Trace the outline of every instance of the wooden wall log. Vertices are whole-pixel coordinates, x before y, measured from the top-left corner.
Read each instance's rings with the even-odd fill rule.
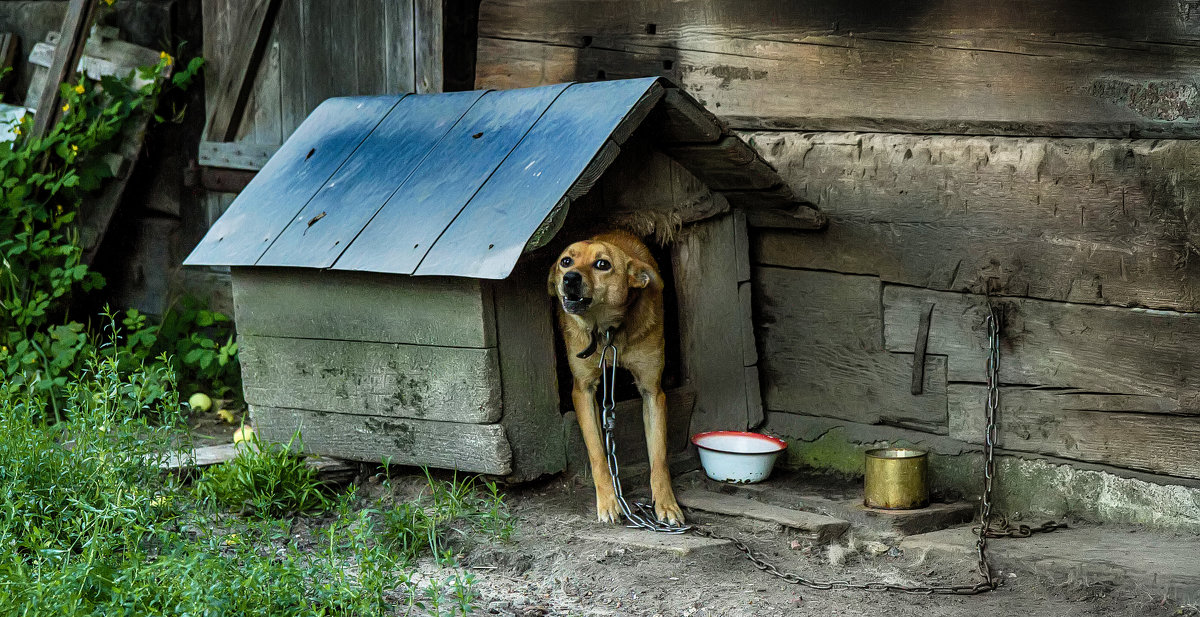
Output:
[[[1189,478],[1200,478],[1200,459],[1195,454],[1200,437],[1200,416],[1147,416],[1143,410],[1160,402],[1149,398],[1124,395],[1107,396],[1095,394],[1013,387],[1002,389],[999,417],[999,447],[1009,450],[1035,453]],[[973,443],[982,443],[986,388],[981,384],[950,384],[947,394],[951,420],[951,437]]]
[[[1149,413],[1178,408],[1185,413],[1200,413],[1200,314],[1103,307],[1019,298],[997,298],[993,300],[1003,320],[1000,374],[1001,383],[1073,389],[1100,394],[1139,394],[1148,398],[1125,399],[1129,404],[1140,401],[1141,407],[1128,410]],[[947,374],[950,381],[982,382],[986,359],[985,298],[975,295],[942,292],[888,285],[883,293],[884,337],[888,350],[911,353],[921,315],[930,303],[935,303],[927,346],[928,353],[948,356]]]
[[[755,249],[757,261],[766,264],[879,275],[886,281],[946,290],[983,292],[990,283],[994,293],[1085,303],[1139,306],[1190,311],[1200,310],[1200,263],[1195,246],[1200,245],[1200,221],[1191,212],[1200,195],[1200,141],[1168,141],[974,137],[874,134],[811,134],[753,133],[747,137],[781,173],[800,197],[816,204],[832,221],[822,234],[760,233]]]
[[[473,279],[383,275],[371,273],[329,272],[303,269],[237,268],[233,270],[235,313],[239,335],[329,339],[480,348],[496,346],[495,323],[490,296],[485,296],[482,282]]]
[[[926,359],[923,395],[911,395],[912,354],[891,354],[883,347],[883,327],[880,311],[882,286],[876,277],[758,267],[754,273],[764,404],[770,410],[839,418],[863,423],[902,426],[946,434],[946,358],[930,355]]]
[[[270,407],[300,408],[332,412],[477,423],[495,422],[501,418],[500,377],[496,350],[311,339],[281,338],[240,335],[238,341],[247,402]]]
[[[306,452],[371,463],[385,462],[397,465],[419,465],[475,473],[506,475],[511,471],[511,452],[503,428],[496,424],[467,424],[410,419],[399,419],[295,409],[273,408],[250,404],[250,410],[259,437],[268,441],[288,443],[296,431],[300,431]]]
[[[477,87],[511,88],[574,80],[597,80],[657,74],[671,78],[736,128],[780,128],[814,130],[886,130],[916,133],[1200,137],[1194,75],[1200,64],[1196,19],[1171,0],[1154,0],[1135,10],[1120,2],[1054,4],[1022,2],[1019,7],[981,2],[895,3],[884,9],[868,3],[712,0],[691,2],[607,0],[487,0],[480,7]]]

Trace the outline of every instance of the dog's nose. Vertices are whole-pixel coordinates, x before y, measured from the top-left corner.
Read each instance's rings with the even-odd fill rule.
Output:
[[[577,271],[569,271],[563,275],[563,280],[565,284],[570,285],[579,285],[582,281],[582,275]]]

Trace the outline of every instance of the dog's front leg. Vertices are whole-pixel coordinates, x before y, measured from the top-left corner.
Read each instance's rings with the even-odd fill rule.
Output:
[[[597,512],[599,522],[619,522],[621,514],[614,491],[598,419],[595,397],[597,386],[597,378],[586,382],[575,378],[572,397],[581,431],[586,445],[596,492]]]
[[[673,493],[667,456],[667,409],[665,393],[659,388],[642,390],[643,406],[643,420],[650,466],[650,483],[657,519],[673,524],[682,524],[685,519]]]

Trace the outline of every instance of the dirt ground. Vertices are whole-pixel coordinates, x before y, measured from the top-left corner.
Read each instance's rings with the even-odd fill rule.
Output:
[[[1003,573],[1004,585],[995,592],[973,597],[907,595],[876,592],[814,590],[790,585],[759,571],[731,546],[712,547],[683,556],[659,550],[641,549],[573,537],[578,530],[604,528],[594,517],[592,489],[581,481],[558,479],[507,490],[509,506],[517,521],[512,542],[477,544],[462,551],[461,562],[479,580],[480,614],[515,616],[650,616],[871,615],[939,617],[973,614],[1032,617],[1200,615],[1192,606],[1182,606],[1144,590],[1101,584],[1084,585],[1045,575]],[[975,582],[975,563],[868,550],[870,538],[860,531],[848,549],[845,536],[831,555],[830,549],[777,528],[726,517],[690,511],[691,521],[712,524],[725,533],[740,537],[779,566],[814,579],[883,580],[910,584],[933,580],[970,584]],[[419,490],[420,477],[393,478],[395,491]]]

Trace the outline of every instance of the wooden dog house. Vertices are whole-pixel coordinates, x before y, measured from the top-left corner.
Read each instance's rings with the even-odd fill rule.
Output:
[[[568,83],[526,89],[328,99],[310,115],[213,226],[184,265],[230,266],[246,399],[261,437],[285,442],[298,428],[309,451],[343,458],[458,469],[523,480],[564,469],[572,431],[568,398],[560,402],[552,302],[546,294],[546,272],[562,246],[598,229],[622,226],[659,239],[674,284],[678,339],[678,382],[670,393],[674,451],[685,449],[688,430],[753,427],[762,417],[752,320],[746,216],[800,228],[820,226],[821,215],[795,199],[772,168],[693,99],[663,79],[648,78],[594,83]],[[624,421],[640,424],[640,411]]]

